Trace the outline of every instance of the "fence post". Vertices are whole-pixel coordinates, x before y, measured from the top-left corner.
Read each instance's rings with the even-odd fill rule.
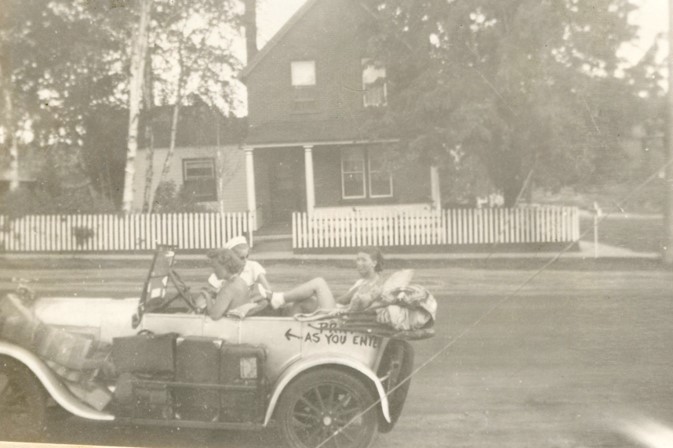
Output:
[[[594,258],[599,258],[598,239],[598,235],[599,219],[602,215],[602,211],[596,201],[593,205],[594,207],[593,227],[594,237]]]
[[[252,219],[250,212],[247,212],[246,215],[246,224],[248,232],[248,238],[249,244],[251,248],[254,247],[254,236],[253,227],[254,227]]]

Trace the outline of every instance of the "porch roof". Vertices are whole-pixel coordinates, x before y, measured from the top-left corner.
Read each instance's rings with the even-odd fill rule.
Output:
[[[298,146],[311,143],[320,144],[358,142],[372,141],[373,136],[351,120],[328,119],[316,121],[276,121],[250,126],[245,143],[250,146]],[[382,140],[381,138],[373,138],[378,141]]]

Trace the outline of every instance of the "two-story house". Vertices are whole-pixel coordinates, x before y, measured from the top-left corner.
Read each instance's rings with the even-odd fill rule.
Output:
[[[309,0],[249,62],[240,75],[248,90],[248,135],[244,146],[248,210],[255,212],[258,228],[290,221],[292,212],[301,211],[317,214],[327,211],[331,214],[383,207],[390,209],[428,209],[441,206],[437,169],[421,163],[406,163],[403,169],[389,169],[386,154],[396,138],[370,138],[364,129],[367,114],[386,106],[388,95],[392,94],[386,81],[386,68],[365,56],[367,40],[373,17],[369,10],[358,0]]]

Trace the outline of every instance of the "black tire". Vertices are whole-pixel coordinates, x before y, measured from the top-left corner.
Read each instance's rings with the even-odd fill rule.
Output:
[[[16,361],[6,357],[0,357],[0,440],[26,440],[35,441],[40,439],[43,433],[46,422],[46,405],[47,395],[42,385],[28,368]]]
[[[311,371],[301,376],[291,383],[283,393],[276,412],[278,422],[287,445],[291,448],[313,448],[320,446],[335,448],[368,448],[373,443],[378,427],[378,405],[372,406],[376,400],[370,389],[359,379],[353,375],[343,371],[323,368]]]
[[[384,433],[390,432],[393,428],[401,415],[408,393],[411,384],[411,380],[410,376],[413,371],[414,361],[414,352],[413,348],[409,342],[401,340],[391,340],[387,346],[378,371],[379,377],[385,377],[384,386],[387,391],[395,390],[388,393],[388,398],[391,422],[389,423],[382,419],[380,422],[380,431]]]

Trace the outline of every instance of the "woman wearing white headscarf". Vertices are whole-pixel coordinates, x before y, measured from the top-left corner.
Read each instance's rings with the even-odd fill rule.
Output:
[[[237,236],[229,240],[225,245],[225,249],[233,250],[245,263],[243,269],[239,275],[242,280],[251,288],[257,284],[261,285],[266,289],[270,289],[270,285],[266,278],[266,270],[256,261],[248,259],[250,251],[250,247],[245,237],[241,236]]]

